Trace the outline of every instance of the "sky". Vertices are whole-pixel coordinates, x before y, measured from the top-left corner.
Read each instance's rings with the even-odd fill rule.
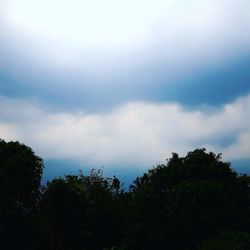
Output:
[[[6,141],[17,140],[30,146],[45,162],[45,179],[68,173],[73,173],[79,169],[102,168],[104,172],[111,175],[115,174],[125,181],[130,180],[150,168],[165,161],[174,151],[182,155],[196,148],[206,147],[209,152],[222,153],[224,161],[230,161],[237,171],[250,173],[250,1],[244,0],[119,0],[0,0],[0,137]]]

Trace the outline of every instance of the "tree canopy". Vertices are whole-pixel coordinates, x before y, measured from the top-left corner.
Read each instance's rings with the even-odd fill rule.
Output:
[[[41,186],[41,181],[43,170],[43,161],[28,147],[18,142],[7,142],[0,140],[0,238],[3,249],[60,250],[145,250],[150,249],[169,250],[205,250],[209,249],[228,250],[239,250],[250,249],[250,177],[246,175],[241,175],[232,170],[230,163],[222,161],[221,154],[215,154],[204,149],[195,149],[182,158],[176,152],[163,164],[154,167],[135,179],[129,190],[123,190],[120,180],[115,176],[111,178],[104,177],[101,170],[92,170],[87,176],[80,172],[76,175],[69,175],[51,180],[45,186]]]
[[[21,247],[23,244],[31,246],[33,230],[34,218],[37,214],[38,210],[38,204],[41,194],[41,181],[43,170],[43,161],[40,157],[36,156],[31,148],[17,142],[11,142],[7,143],[0,139],[0,237],[1,243],[5,245],[4,249],[15,249],[15,247]]]

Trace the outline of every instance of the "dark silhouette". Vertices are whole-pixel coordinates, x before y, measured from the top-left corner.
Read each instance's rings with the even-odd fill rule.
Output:
[[[218,231],[225,229],[234,230],[249,230],[249,186],[250,180],[248,176],[239,176],[231,170],[230,164],[221,161],[221,155],[216,155],[212,153],[206,153],[205,149],[198,149],[188,153],[186,157],[180,157],[175,152],[167,164],[158,166],[142,176],[136,179],[132,187],[132,191],[135,208],[134,218],[131,227],[133,230],[129,229],[130,240],[126,249],[194,249],[205,239],[213,235]]]
[[[35,226],[38,209],[38,203],[41,196],[40,183],[43,170],[43,160],[35,155],[31,148],[17,142],[11,142],[7,143],[0,139],[0,241],[2,245],[1,249],[25,249],[29,248],[32,249],[35,238]]]
[[[225,249],[236,250],[245,250],[249,249],[250,243],[250,234],[246,232],[236,231],[226,232],[228,231],[222,231],[211,238],[210,238],[204,241],[198,249],[199,250],[212,250],[210,249],[217,250]]]
[[[206,250],[210,249],[231,250],[244,250],[250,249],[250,177],[246,175],[239,175],[231,169],[230,164],[221,160],[221,155],[216,155],[212,152],[207,153],[205,149],[197,149],[189,153],[184,157],[180,157],[175,152],[165,164],[154,167],[142,176],[136,178],[129,191],[124,191],[120,181],[116,176],[109,178],[104,177],[101,170],[92,170],[89,175],[85,175],[81,172],[77,175],[68,175],[62,178],[56,178],[41,188],[41,179],[43,168],[43,160],[35,155],[31,148],[17,142],[6,142],[1,140],[0,145],[0,249],[55,250],[150,250],[154,249],[187,250]]]

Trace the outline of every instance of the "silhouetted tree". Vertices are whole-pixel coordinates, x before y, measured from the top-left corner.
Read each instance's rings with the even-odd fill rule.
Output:
[[[108,178],[104,177],[101,170],[92,170],[89,175],[85,175],[81,172],[77,175],[68,175],[62,178],[55,178],[41,189],[40,183],[43,170],[43,160],[35,155],[31,148],[17,142],[6,142],[0,139],[0,249],[9,250],[23,249],[32,250],[101,250],[105,249],[120,250],[184,250],[205,250],[209,249],[222,250],[245,250],[250,248],[250,177],[246,175],[239,175],[230,168],[230,164],[221,160],[221,154],[216,155],[203,149],[197,149],[188,153],[184,158],[174,153],[167,163],[155,167],[136,179],[128,192],[123,191],[120,180],[115,176]]]
[[[43,236],[42,240],[43,244],[43,249],[49,249],[53,250],[60,249],[87,249],[87,240],[89,236],[89,218],[88,220],[89,212],[89,203],[86,192],[81,182],[81,179],[77,176],[66,176],[65,179],[61,178],[55,179],[48,183],[44,193],[41,205],[41,213]]]
[[[123,243],[123,249],[194,249],[206,238],[214,233],[219,229],[245,230],[249,230],[249,178],[242,176],[238,176],[235,172],[231,170],[229,163],[221,161],[221,155],[216,155],[213,153],[208,153],[203,149],[198,149],[188,153],[186,157],[179,157],[176,153],[168,160],[166,165],[161,165],[149,171],[141,177],[138,177],[131,188],[134,202],[134,214],[133,221],[127,235],[127,239]]]
[[[102,171],[98,170],[92,170],[89,176],[83,176],[83,184],[85,185],[91,206],[90,214],[91,224],[91,231],[90,242],[92,243],[90,249],[102,249],[105,247],[111,247],[115,245],[119,242],[121,236],[122,220],[120,216],[119,209],[119,195],[122,191],[120,185],[120,181],[116,177],[110,178],[106,178],[102,176]]]
[[[31,148],[17,142],[6,142],[0,139],[0,239],[3,249],[31,249],[32,245],[32,238],[35,238],[34,219],[36,216],[38,203],[40,196],[40,185],[43,168],[43,163],[42,159],[35,155]]]
[[[85,176],[81,173],[78,175],[69,175],[64,178],[55,179],[48,183],[45,189],[41,205],[41,215],[42,229],[44,233],[42,241],[47,243],[42,247],[45,249],[93,249],[102,249],[105,247],[111,247],[119,241],[121,224],[119,217],[118,202],[119,190],[118,185],[119,181],[116,177],[112,179],[103,177],[102,173],[99,169],[98,171],[92,170],[89,176]]]

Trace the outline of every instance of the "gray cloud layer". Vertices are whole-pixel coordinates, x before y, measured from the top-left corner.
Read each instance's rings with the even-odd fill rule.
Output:
[[[184,153],[196,147],[206,147],[217,152],[222,152],[226,160],[245,159],[250,159],[250,94],[217,109],[204,109],[186,110],[180,105],[176,103],[167,103],[158,105],[153,103],[133,102],[118,107],[106,114],[91,114],[82,112],[76,113],[51,113],[31,102],[23,101],[1,97],[0,102],[1,107],[0,114],[0,136],[8,140],[19,140],[31,146],[43,157],[47,159],[74,159],[94,167],[103,165],[108,166],[124,166],[147,167],[167,158],[174,151]]]
[[[169,156],[172,151],[183,153],[196,147],[206,146],[208,149],[223,153],[227,160],[249,159],[250,115],[250,76],[249,72],[250,60],[250,0],[167,0],[129,0],[125,1],[109,0],[36,0],[0,0],[0,137],[9,140],[19,140],[31,146],[45,159],[74,159],[94,167],[102,165],[147,167]]]
[[[33,96],[52,106],[61,106],[65,109],[70,106],[76,108],[101,108],[105,106],[113,106],[135,100],[192,102],[201,103],[222,103],[230,100],[250,90],[249,82],[250,46],[250,2],[246,0],[178,1],[174,0],[164,1],[144,1],[140,0],[121,2],[112,0],[102,1],[39,0],[35,1],[0,0],[1,5],[0,16],[0,33],[1,37],[0,52],[0,93],[7,96],[28,97]],[[87,15],[86,20],[79,14],[79,10],[92,13],[100,13],[95,17]],[[69,19],[67,13],[70,9],[76,11],[75,18]],[[220,95],[215,98],[210,90],[215,88]],[[102,28],[106,29],[110,32],[102,32]],[[38,17],[47,16],[46,20]],[[62,29],[61,24],[67,25]],[[53,29],[57,35],[53,35]]]

